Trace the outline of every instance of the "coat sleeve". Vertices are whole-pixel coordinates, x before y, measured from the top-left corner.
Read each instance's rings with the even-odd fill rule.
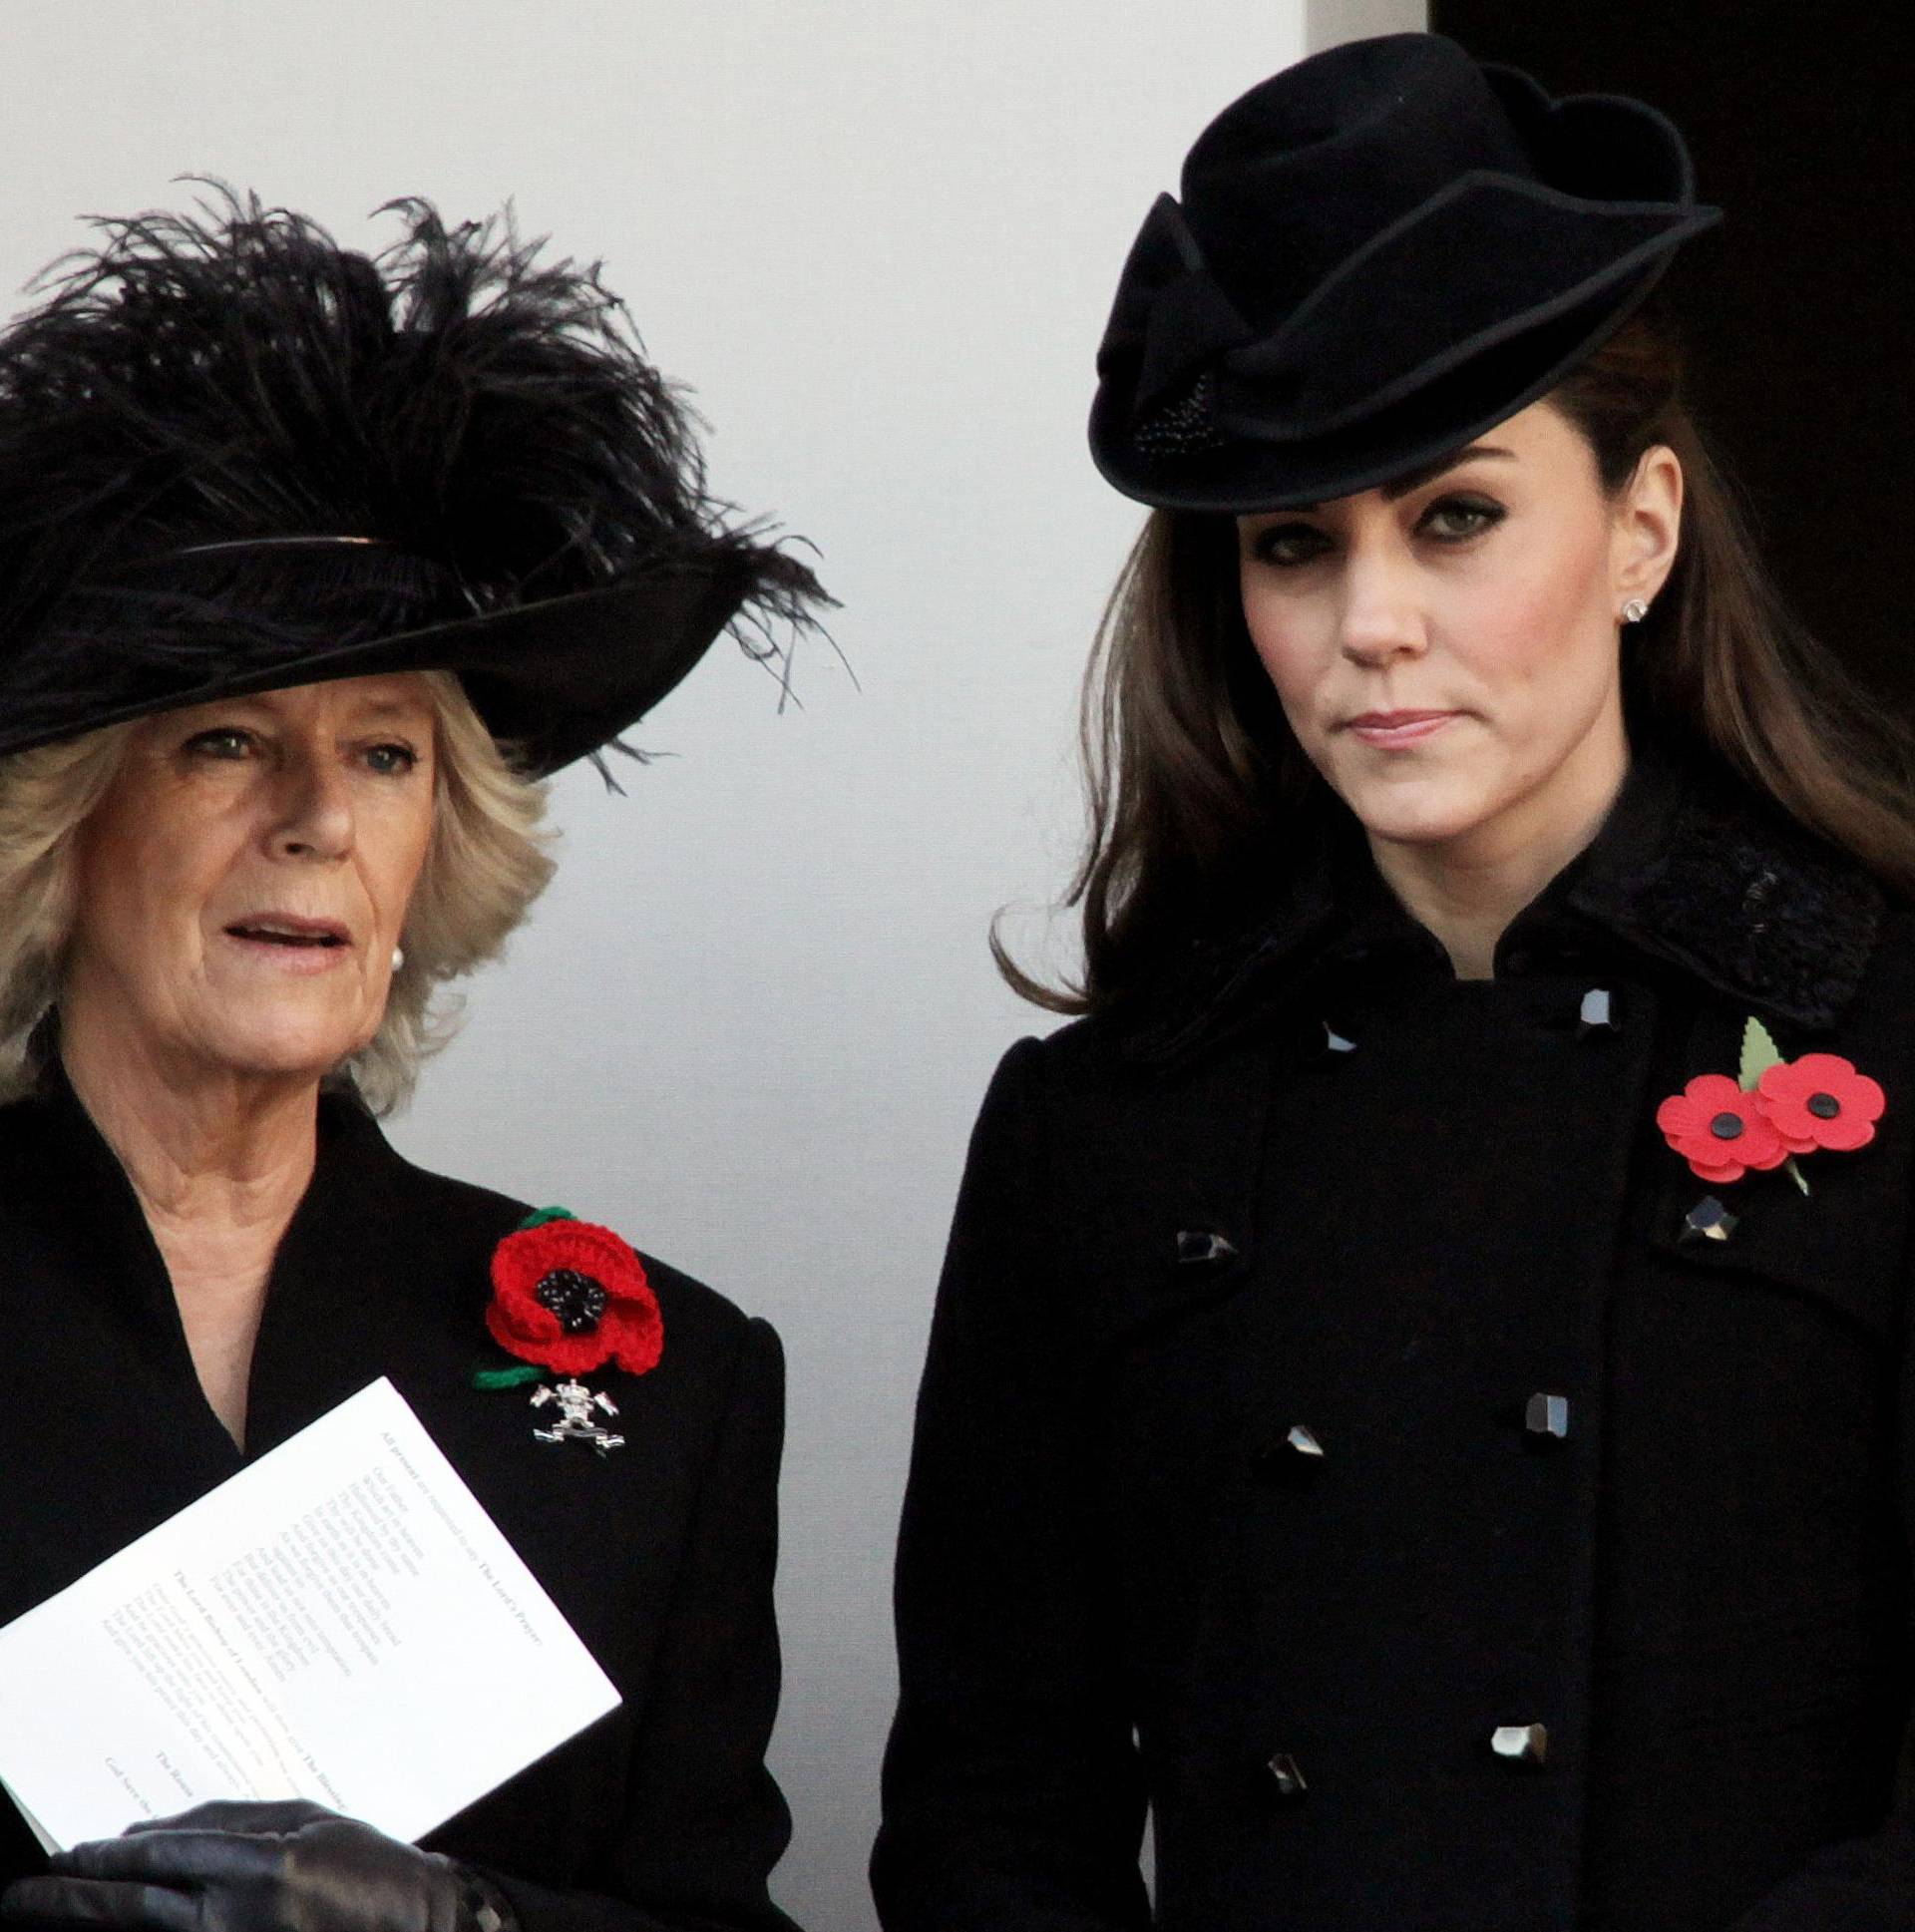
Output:
[[[700,1488],[689,1550],[677,1585],[624,1794],[624,1818],[605,1892],[555,1891],[485,1866],[480,1872],[505,1895],[525,1932],[797,1932],[768,1896],[767,1879],[790,1837],[789,1812],[763,1759],[777,1710],[781,1665],[772,1596],[777,1550],[777,1485],[783,1433],[783,1357],[777,1335],[756,1319],[744,1331],[730,1392]]]
[[[1070,1241],[1069,1226],[1054,1229],[1053,1159],[1040,1122],[1044,1061],[1037,1041],[1022,1041],[999,1066],[974,1132],[933,1323],[900,1539],[896,1591],[902,1697],[884,1768],[884,1819],[873,1861],[873,1888],[886,1932],[1117,1932],[1149,1923],[1138,1860],[1144,1805],[1140,1766],[1120,1691],[1113,1594],[1100,1582],[1108,1562],[1086,1447],[1092,1428],[1081,1355],[1048,1251]]]
[[[1731,1932],[1907,1932],[1915,1923],[1915,1704],[1909,1703],[1907,1685],[1915,1676],[1915,1316],[1905,1314],[1897,1417],[1899,1436],[1896,1465],[1902,1536],[1904,1589],[1910,1591],[1909,1620],[1903,1632],[1904,1682],[1900,1693],[1907,1712],[1889,1810],[1878,1832],[1830,1844],[1736,1920]],[[1904,1309],[1915,1307],[1915,1284],[1905,1290]],[[1905,1269],[1904,1282],[1915,1280]]]

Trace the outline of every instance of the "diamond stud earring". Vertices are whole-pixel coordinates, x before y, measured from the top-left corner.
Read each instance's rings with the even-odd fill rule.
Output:
[[[391,970],[396,973],[402,968],[405,963],[405,954],[402,948],[395,946],[391,958]]]
[[[1649,605],[1644,599],[1637,597],[1629,600],[1622,609],[1621,618],[1624,623],[1633,624],[1641,622],[1648,613]]]

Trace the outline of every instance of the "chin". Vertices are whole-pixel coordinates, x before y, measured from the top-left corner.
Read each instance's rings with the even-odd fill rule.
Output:
[[[228,1023],[202,1043],[207,1056],[231,1075],[254,1078],[319,1080],[366,1042],[370,1030],[362,1025],[327,1024],[314,1020],[299,1021],[284,1015],[262,1015],[253,1023]]]
[[[243,1043],[221,1043],[211,1056],[225,1074],[244,1080],[303,1081],[319,1082],[353,1049],[349,1047],[332,1053],[291,1047],[269,1048]]]
[[[1473,786],[1420,779],[1396,784],[1371,782],[1346,789],[1342,795],[1347,806],[1372,836],[1393,842],[1407,844],[1438,844],[1464,836],[1493,815],[1496,803]]]

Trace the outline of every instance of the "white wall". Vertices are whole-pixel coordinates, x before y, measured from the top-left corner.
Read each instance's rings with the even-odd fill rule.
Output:
[[[802,708],[779,715],[773,683],[725,646],[637,734],[671,753],[608,798],[587,769],[559,782],[560,879],[504,966],[473,984],[468,1025],[395,1133],[413,1158],[610,1223],[777,1322],[792,1358],[782,1600],[788,1692],[774,1758],[798,1818],[780,1895],[815,1930],[869,1926],[863,1874],[892,1688],[888,1563],[931,1292],[971,1113],[998,1052],[1039,1020],[997,984],[983,943],[997,906],[1042,907],[1065,877],[1076,831],[1072,704],[1086,641],[1138,514],[1099,485],[1081,447],[1093,352],[1123,250],[1198,128],[1233,95],[1304,51],[1305,0],[5,0],[0,7],[0,291],[78,239],[72,215],[169,203],[185,170],[217,174],[373,243],[372,205],[417,191],[463,217],[515,197],[523,226],[604,260],[660,364],[696,388],[719,489],[814,539],[843,609],[832,627],[862,689],[816,644],[795,667]],[[1364,0],[1364,29],[1421,23],[1401,0]],[[1047,929],[1034,909],[1011,929],[1036,944]]]
[[[1306,0],[1306,36],[1313,51],[1364,36],[1426,29],[1428,9],[1423,0]]]

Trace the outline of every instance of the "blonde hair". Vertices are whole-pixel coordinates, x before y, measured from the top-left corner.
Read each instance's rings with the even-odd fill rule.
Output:
[[[543,827],[547,786],[521,774],[478,716],[453,673],[424,673],[435,709],[435,810],[431,838],[404,924],[404,965],[393,974],[384,1014],[373,1037],[327,1076],[333,1084],[351,1084],[376,1112],[388,1113],[408,1099],[424,1060],[445,1045],[456,1029],[458,1001],[436,997],[446,983],[496,957],[552,877],[551,836]],[[76,911],[79,833],[114,783],[137,725],[122,723],[0,759],[0,1102],[17,1098],[33,1086],[41,1069],[41,1023],[56,1009]]]

